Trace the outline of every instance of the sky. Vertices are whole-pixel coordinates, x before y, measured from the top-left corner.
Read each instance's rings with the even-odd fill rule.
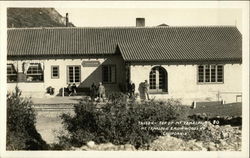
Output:
[[[145,18],[145,26],[156,26],[164,23],[171,26],[196,26],[227,25],[236,26],[241,31],[242,20],[241,16],[242,14],[241,9],[235,9],[225,8],[221,9],[215,8],[55,8],[61,15],[65,16],[66,13],[69,13],[69,21],[78,27],[94,27],[117,26],[135,26],[135,20],[137,17],[141,17]]]

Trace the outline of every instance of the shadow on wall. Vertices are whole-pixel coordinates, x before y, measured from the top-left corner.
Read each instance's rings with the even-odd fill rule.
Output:
[[[141,100],[145,100],[146,98],[144,91],[143,85],[144,87],[144,82],[141,82],[139,85],[138,89],[139,93],[139,96]]]
[[[100,65],[89,75],[88,75],[86,79],[80,83],[79,87],[84,88],[88,87],[89,88],[93,83],[98,86],[99,82],[102,82],[102,66],[105,65],[116,65],[116,83],[108,84],[103,84],[105,87],[106,91],[124,91],[124,87],[126,82],[125,81],[125,65],[123,60],[119,60],[119,57],[118,59],[116,55],[114,58],[110,57],[108,58]],[[123,66],[124,68],[124,69],[122,68]],[[84,75],[84,72],[83,73]]]
[[[96,67],[84,67],[83,71],[81,72],[85,79],[81,82],[77,88],[79,93],[85,93],[87,94],[89,92],[90,88],[93,83],[97,86],[99,85],[99,82],[102,82],[102,66],[105,65],[116,65],[116,82],[114,83],[103,84],[107,92],[108,91],[125,91],[126,87],[125,65],[124,61],[120,55],[116,55],[118,56],[112,56],[107,58],[103,63]],[[61,87],[59,94],[60,95],[62,95],[62,89]],[[88,72],[88,73],[87,75],[86,72]],[[89,74],[89,72],[90,72],[92,73]]]
[[[102,73],[101,75],[102,71],[102,63],[101,65],[100,65],[89,75],[88,76],[85,80],[80,83],[78,87],[89,87],[94,83],[96,85],[100,84],[98,83],[102,81]],[[103,64],[105,64],[105,60],[104,62]],[[83,74],[84,76],[84,71]]]
[[[101,63],[98,67],[94,68],[93,69],[93,66],[91,70],[93,71],[85,80],[81,82],[77,88],[78,93],[84,93],[88,94],[91,86],[94,82],[96,86],[102,81],[102,76],[101,71],[102,65]],[[64,87],[64,95],[66,96],[70,95],[69,94],[67,90],[67,87]],[[63,90],[63,88],[60,88],[59,90],[59,94],[56,95],[58,96],[62,96]],[[84,75],[85,75],[84,71],[80,72]]]

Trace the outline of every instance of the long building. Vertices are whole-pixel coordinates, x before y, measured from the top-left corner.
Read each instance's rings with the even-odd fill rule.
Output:
[[[227,102],[235,102],[240,95],[242,90],[242,35],[236,27],[232,26],[218,26],[176,27],[167,26],[147,27],[86,27],[82,28],[76,27],[52,28],[14,28],[8,29],[7,64],[7,76],[8,90],[11,91],[17,86],[20,88],[25,96],[42,97],[46,96],[46,88],[50,86],[55,88],[55,95],[61,95],[62,89],[70,83],[75,83],[79,89],[86,90],[94,83],[103,82],[107,92],[116,91],[121,91],[125,92],[130,81],[134,82],[136,87],[136,92],[142,96],[142,85],[145,80],[148,80],[150,85],[149,90],[150,96],[157,99],[178,98],[187,103],[191,103],[191,101],[209,101],[224,100]]]

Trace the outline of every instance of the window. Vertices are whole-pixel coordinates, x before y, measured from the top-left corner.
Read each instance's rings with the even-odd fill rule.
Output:
[[[116,69],[115,65],[104,65],[102,68],[102,79],[103,83],[115,83],[116,81]]]
[[[223,65],[199,65],[198,68],[198,82],[201,83],[222,83],[223,81]]]
[[[68,83],[79,83],[81,79],[80,78],[80,74],[81,74],[80,70],[80,66],[68,66],[67,69],[67,73],[68,77],[67,80],[68,78]]]
[[[29,66],[26,77],[26,81],[31,82],[39,82],[43,81],[43,71],[41,65],[42,64],[36,63],[30,63]]]
[[[51,77],[52,79],[59,78],[59,66],[51,66]]]
[[[217,68],[217,82],[223,82],[223,66],[222,65],[218,65]]]
[[[149,79],[150,91],[153,92],[167,92],[167,73],[165,69],[162,67],[159,66],[152,68],[149,75]]]
[[[17,82],[17,72],[14,67],[13,64],[7,64],[7,82]]]

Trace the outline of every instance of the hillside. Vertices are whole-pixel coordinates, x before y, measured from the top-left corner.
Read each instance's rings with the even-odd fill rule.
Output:
[[[66,27],[65,17],[64,17],[57,12],[54,8],[8,8],[7,11],[7,22],[8,28],[16,28],[35,27]],[[70,28],[75,26],[71,23],[69,23]]]

